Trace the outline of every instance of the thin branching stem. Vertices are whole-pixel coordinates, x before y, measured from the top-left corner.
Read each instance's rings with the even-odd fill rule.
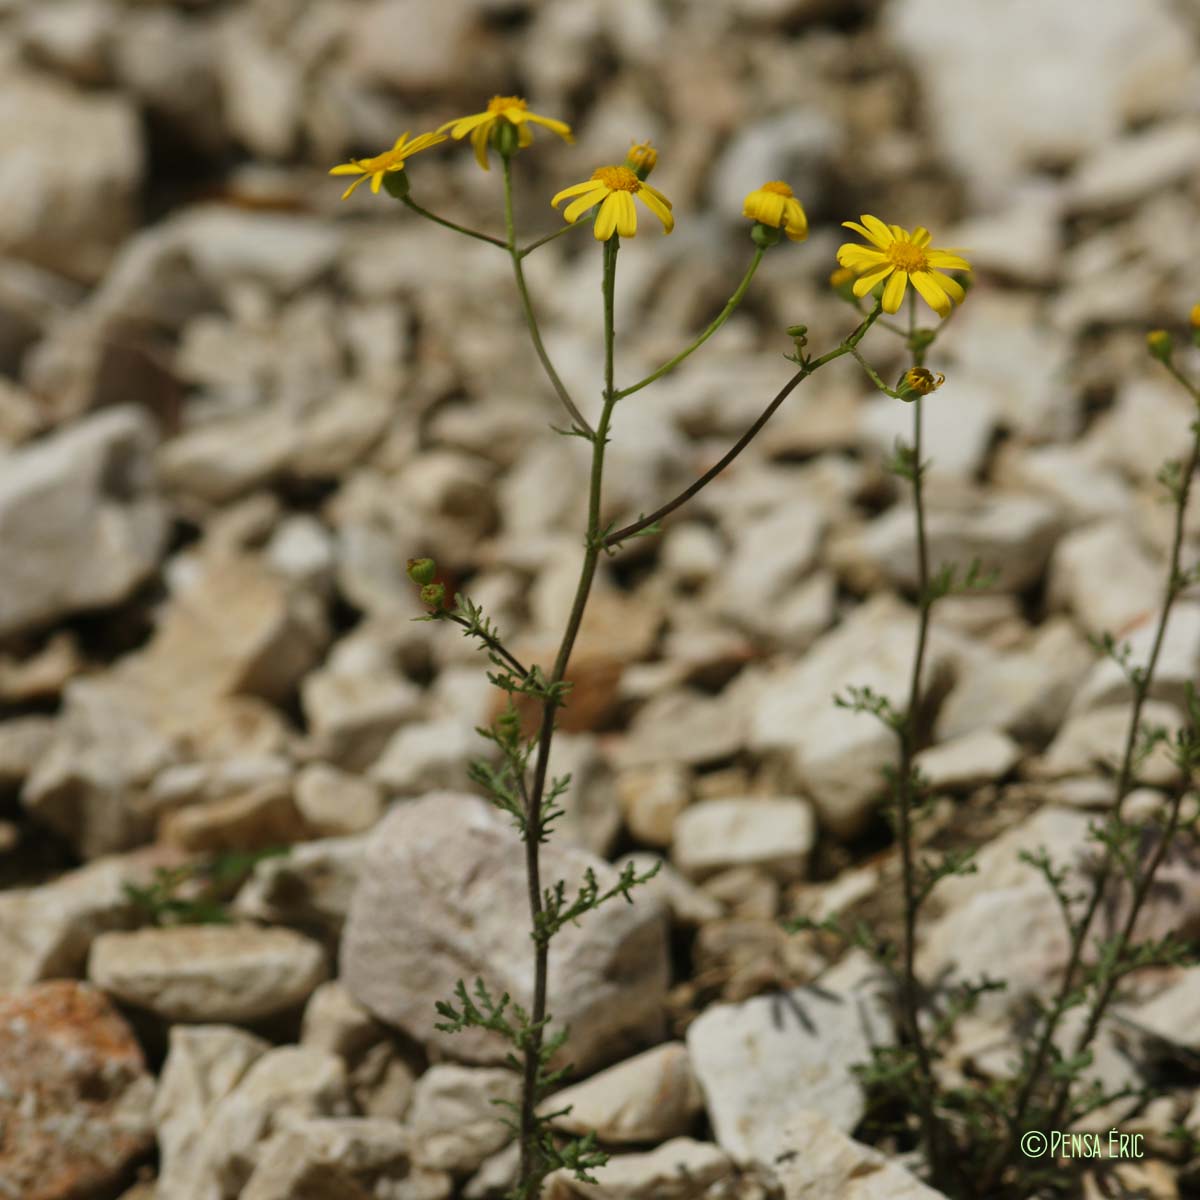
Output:
[[[800,383],[822,366],[854,350],[881,311],[878,305],[842,344],[819,358],[805,361],[799,370],[779,390],[763,411],[734,444],[718,461],[687,488],[649,515],[606,535],[603,540],[603,548],[611,548],[653,526],[688,501],[720,474],[744,451],[774,414],[783,402]]]
[[[401,200],[409,209],[428,220],[451,230],[480,241],[488,243],[501,249],[508,250],[509,246],[506,241],[472,229],[440,216],[413,201],[408,195]]]
[[[523,314],[535,351],[552,386],[579,432],[593,439],[597,434],[577,407],[550,359],[543,342],[524,274],[522,251],[517,247],[513,207],[513,190],[511,156],[502,155],[506,232],[507,240],[504,244],[510,255]]]

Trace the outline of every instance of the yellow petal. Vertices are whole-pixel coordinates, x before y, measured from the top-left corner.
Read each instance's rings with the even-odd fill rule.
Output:
[[[871,291],[877,284],[890,275],[896,270],[893,264],[886,262],[867,271],[856,280],[852,289],[854,295],[861,298]]]
[[[522,148],[526,148],[532,144],[533,138],[532,132],[526,123],[522,123],[517,126],[518,130],[518,145]]]
[[[378,171],[371,175],[371,190],[373,194],[378,194],[381,188],[384,171]]]
[[[962,286],[953,278],[938,271],[929,272],[945,293],[956,303],[961,304],[965,298],[965,292]]]
[[[602,203],[594,225],[594,235],[597,240],[606,241],[612,236],[616,229],[617,218],[619,210],[615,197],[621,193],[610,193]]]
[[[786,201],[784,208],[784,217],[787,236],[794,241],[804,241],[808,235],[808,224],[806,215],[800,203],[793,198]]]
[[[931,267],[954,270],[971,270],[970,264],[958,254],[947,250],[934,249],[927,251],[927,259]]]
[[[563,216],[566,221],[573,223],[577,220],[587,211],[610,194],[608,189],[601,185],[590,192],[584,194],[570,204],[564,211]]]
[[[659,203],[669,211],[673,209],[672,202],[660,191],[647,183],[643,182],[640,189],[640,193],[648,193],[654,197]]]
[[[471,136],[471,141],[477,163],[486,171],[490,169],[488,158],[488,147],[492,124],[483,124],[476,127]]]
[[[620,191],[614,194],[614,206],[616,210],[616,227],[618,234],[623,238],[632,237],[636,235],[637,217],[633,194],[626,191]]]
[[[862,271],[875,267],[888,261],[883,252],[853,243],[846,243],[839,247],[836,258],[840,265],[855,271]]]
[[[569,143],[573,143],[574,139],[570,126],[561,121],[545,117],[532,113],[527,113],[526,116],[529,121],[540,125],[556,133]]]
[[[917,271],[912,273],[911,280],[916,290],[935,312],[943,318],[948,315],[952,308],[950,299],[934,279],[931,273],[924,271]]]
[[[362,174],[346,189],[341,198],[343,200],[347,199],[352,193],[367,177],[365,174]]]
[[[927,247],[931,239],[931,235],[928,229],[922,226],[919,226],[913,231],[911,240],[916,245],[920,247]]]
[[[358,163],[350,162],[351,163],[340,164],[329,170],[329,174],[334,175],[363,174],[363,169]]]
[[[887,249],[895,239],[895,235],[889,227],[876,217],[864,214],[861,218],[863,224],[869,232],[867,236],[873,242],[882,249]]]
[[[897,312],[903,300],[908,281],[908,273],[897,269],[890,277],[884,290],[882,307],[885,312],[892,314]]]
[[[638,194],[648,209],[662,222],[666,234],[672,233],[674,226],[674,219],[669,204],[659,192],[643,185]]]
[[[482,124],[489,124],[495,121],[494,115],[489,112],[485,112],[453,120],[439,127],[438,133],[450,128],[451,136],[457,140],[462,138]]]
[[[552,207],[557,207],[561,200],[571,196],[580,195],[597,188],[598,181],[590,179],[581,183],[573,185],[559,191],[551,201]]]
[[[409,136],[408,131],[404,131],[396,140],[392,148],[393,151],[400,150],[404,145]]]
[[[912,240],[907,230],[900,226],[895,224],[891,224],[887,226],[892,233],[895,240],[905,242]]]

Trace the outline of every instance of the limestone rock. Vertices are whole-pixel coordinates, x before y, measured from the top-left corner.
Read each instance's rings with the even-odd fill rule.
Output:
[[[317,944],[291,931],[243,926],[202,925],[166,927],[102,934],[93,944],[89,962],[89,978],[104,990],[130,1004],[148,1009],[169,1020],[202,1022],[247,1021],[282,1012],[302,1004],[328,973],[324,953]]]
[[[511,1138],[511,1132],[500,1118],[510,1114],[492,1101],[501,1100],[516,1104],[520,1098],[520,1078],[508,1068],[465,1067],[447,1063],[433,1065],[417,1080],[408,1122],[412,1132],[414,1159],[423,1166],[460,1173],[474,1171],[491,1155],[500,1150]]]
[[[224,851],[257,851],[288,845],[308,835],[309,827],[297,810],[290,780],[269,780],[247,791],[220,799],[187,806],[167,814],[160,824],[159,834],[162,841],[192,852],[213,853]]]
[[[505,990],[527,1007],[531,1004],[528,930],[510,914],[521,911],[526,891],[520,842],[509,820],[478,798],[451,793],[436,793],[392,809],[370,836],[365,869],[352,903],[342,945],[342,977],[351,994],[376,1015],[445,1053],[485,1063],[501,1061],[505,1050],[494,1034],[472,1030],[451,1036],[434,1030],[436,1000],[451,999],[456,981],[481,976],[496,995]],[[656,903],[639,899],[630,905],[607,905],[559,933],[550,962],[549,986],[556,1020],[571,1029],[561,1057],[585,1071],[660,1035],[667,969],[663,911]],[[565,880],[569,896],[590,866],[602,887],[616,878],[610,867],[583,851],[551,842],[542,850],[544,878]]]
[[[571,1106],[571,1113],[552,1119],[556,1127],[582,1136],[593,1130],[601,1144],[615,1144],[657,1142],[687,1134],[705,1103],[690,1063],[687,1048],[682,1042],[668,1042],[602,1071],[588,1079],[551,1095],[544,1104],[549,1111]]]
[[[629,831],[641,844],[657,847],[668,847],[671,843],[676,820],[690,802],[690,779],[688,771],[679,764],[665,762],[638,768],[631,768],[617,777],[617,793]]]
[[[743,1003],[710,1005],[688,1028],[687,1044],[719,1146],[740,1160],[757,1158],[769,1164],[781,1148],[782,1132],[795,1111],[816,1103],[837,1130],[852,1131],[864,1111],[864,1095],[849,1067],[868,1060],[871,1045],[891,1037],[883,1005],[865,982],[861,961],[851,958],[821,979],[821,986],[756,997]]]
[[[820,1200],[834,1196],[847,1200],[945,1200],[942,1194],[924,1184],[909,1172],[876,1150],[852,1139],[818,1111],[802,1110],[795,1113],[781,1132],[779,1147],[780,1160],[776,1168],[785,1200]]]
[[[319,836],[330,837],[359,834],[371,828],[383,814],[383,803],[378,791],[370,782],[323,763],[313,763],[302,770],[297,777],[294,792],[295,805],[305,825]]]
[[[1094,774],[1099,770],[1116,773],[1119,769],[1131,712],[1131,703],[1117,703],[1075,715],[1066,721],[1043,756],[1030,764],[1030,773],[1041,779],[1056,779]],[[1169,784],[1177,778],[1178,768],[1170,759],[1164,746],[1159,744],[1139,769],[1139,779],[1154,786]],[[1181,723],[1180,713],[1174,706],[1161,701],[1149,701],[1143,706],[1141,717],[1142,724],[1165,727],[1172,736]]]
[[[103,994],[86,984],[57,980],[10,991],[0,996],[0,1124],[5,1132],[0,1148],[0,1175],[5,1191],[24,1200],[63,1200],[107,1191],[118,1184],[128,1165],[148,1150],[154,1137],[150,1113],[155,1088],[132,1030]]]
[[[929,780],[933,789],[966,790],[1002,779],[1011,772],[1023,756],[1020,747],[1009,737],[993,730],[981,730],[937,745],[920,752],[916,757],[916,765]]]
[[[153,572],[166,545],[167,516],[154,490],[149,458],[157,437],[151,419],[141,410],[123,407],[100,413],[45,439],[9,453],[0,472],[0,559],[6,572],[0,592],[0,637],[22,632],[74,613],[109,606],[125,599]]]
[[[546,1200],[705,1200],[709,1197],[722,1194],[722,1181],[732,1180],[738,1171],[732,1158],[712,1143],[700,1142],[687,1138],[675,1138],[649,1152],[611,1156],[607,1164],[593,1172],[598,1182],[594,1184],[581,1183],[566,1171],[555,1172],[547,1181]]]
[[[733,866],[754,866],[785,882],[802,878],[807,874],[808,858],[816,839],[816,825],[811,805],[800,797],[744,798],[705,800],[688,808],[677,821],[672,849],[673,861],[685,876],[695,880]]]

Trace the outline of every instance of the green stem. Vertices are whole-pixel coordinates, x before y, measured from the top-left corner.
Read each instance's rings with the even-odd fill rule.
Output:
[[[505,241],[469,228],[442,217],[419,205],[409,197],[403,197],[402,201],[406,206],[419,215],[439,225],[464,235],[507,250],[509,246]]]
[[[591,224],[594,216],[590,212],[578,220],[566,225],[518,250],[518,254],[522,259],[533,251],[550,242],[582,226]]]
[[[609,549],[653,526],[693,497],[735,460],[757,435],[792,391],[805,379],[821,367],[839,357],[853,352],[882,310],[877,303],[875,308],[846,340],[833,350],[818,358],[804,362],[798,372],[789,379],[757,418],[725,455],[687,488],[652,513],[604,537],[603,548]]]
[[[691,344],[648,376],[634,384],[617,392],[616,399],[622,399],[637,392],[668,373],[687,358],[716,332],[729,318],[743,299],[763,257],[764,251],[760,246],[756,251],[742,280],[721,312]]]
[[[853,348],[851,353],[877,388],[885,394],[893,398],[899,398],[899,394],[885,383],[874,368],[857,349]]]
[[[511,257],[517,289],[520,297],[523,313],[535,351],[557,395],[573,421],[578,431],[590,438],[595,438],[595,432],[577,408],[552,363],[543,343],[524,274],[522,263],[522,253],[516,244],[513,204],[512,169],[510,155],[502,156],[507,241],[504,245]]]
[[[572,606],[550,678],[551,685],[562,682],[582,623],[601,551],[600,527],[604,460],[611,418],[616,399],[613,385],[615,338],[614,302],[616,262],[619,244],[616,234],[605,243],[602,290],[604,307],[605,383],[601,416],[593,440],[585,553]],[[536,1200],[543,1178],[543,1167],[535,1141],[538,1079],[543,1041],[542,1027],[546,1014],[549,936],[535,934],[535,979],[531,1022],[533,1030],[525,1050],[523,1091],[520,1126],[521,1160],[518,1187],[522,1200]],[[557,709],[557,690],[544,702],[533,780],[526,811],[525,849],[530,911],[534,930],[543,929],[539,852],[542,835],[542,807]]]

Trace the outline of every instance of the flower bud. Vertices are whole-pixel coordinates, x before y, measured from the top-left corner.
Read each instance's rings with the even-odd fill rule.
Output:
[[[406,570],[410,580],[416,584],[424,586],[432,583],[436,573],[436,562],[430,558],[421,558],[417,559],[408,559]]]
[[[798,355],[807,345],[807,337],[808,327],[802,324],[798,324],[787,327],[786,334],[794,340],[795,349]]]
[[[402,169],[394,171],[388,171],[383,174],[383,187],[394,199],[403,200],[408,196],[410,191],[410,181],[406,170]]]
[[[940,373],[935,373],[923,367],[911,367],[903,374],[898,382],[897,389],[900,399],[910,402],[920,396],[925,396],[940,388],[945,381],[945,376]]]
[[[441,607],[445,597],[446,591],[445,585],[441,583],[429,583],[420,588],[420,598],[422,603],[431,608],[437,609]]]
[[[625,165],[632,169],[640,180],[645,180],[654,168],[657,162],[657,150],[647,141],[643,143],[632,143],[628,153]]]
[[[1189,316],[1189,321],[1192,333],[1192,339],[1195,346],[1200,347],[1200,303],[1197,303],[1191,308]]]
[[[1173,339],[1167,331],[1159,329],[1147,334],[1146,339],[1147,349],[1151,356],[1165,363],[1169,361],[1173,352]]]
[[[496,123],[493,134],[493,142],[499,154],[504,158],[511,158],[516,152],[519,147],[519,128],[505,118]]]

